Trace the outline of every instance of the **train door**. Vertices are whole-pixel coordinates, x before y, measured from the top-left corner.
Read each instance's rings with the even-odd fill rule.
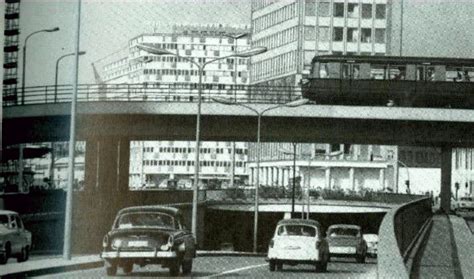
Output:
[[[343,64],[342,65],[341,78],[344,79],[359,79],[360,77],[360,66],[359,64],[349,63],[345,63]]]

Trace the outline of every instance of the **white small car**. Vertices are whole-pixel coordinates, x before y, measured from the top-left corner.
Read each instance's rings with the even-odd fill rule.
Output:
[[[462,197],[457,201],[456,206],[456,210],[457,212],[464,211],[474,211],[474,198],[469,196],[464,196],[466,197]]]
[[[327,241],[323,236],[323,232],[319,223],[313,220],[293,219],[285,219],[278,222],[274,235],[269,244],[267,259],[270,271],[281,270],[284,264],[292,265],[303,264],[315,265],[316,271],[322,272],[326,272],[329,259],[329,247]]]
[[[373,257],[377,257],[378,246],[379,238],[377,234],[363,234],[363,238],[366,242],[367,246],[367,255]]]
[[[18,262],[23,262],[28,260],[32,242],[32,233],[25,229],[19,214],[13,211],[4,210],[0,210],[0,264],[6,264],[9,258],[16,257]]]

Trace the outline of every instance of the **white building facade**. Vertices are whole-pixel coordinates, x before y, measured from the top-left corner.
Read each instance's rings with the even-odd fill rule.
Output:
[[[388,49],[390,28],[390,6],[387,0],[272,0],[258,0],[252,2],[252,46],[266,46],[270,51],[255,57],[252,61],[251,72],[251,84],[260,84],[297,86],[302,77],[309,74],[312,59],[315,55],[334,54],[359,54],[364,55],[385,54]]]
[[[129,41],[128,50],[119,58],[103,66],[103,79],[106,84],[116,84],[118,87],[108,87],[105,94],[110,98],[143,99],[161,101],[192,101],[198,98],[199,68],[187,59],[191,59],[200,64],[225,57],[249,48],[249,29],[217,26],[176,26],[171,33],[156,33],[139,35]],[[134,189],[168,187],[172,181],[179,188],[190,188],[194,177],[195,143],[188,141],[144,141],[140,142],[131,142],[130,169],[130,187]],[[201,142],[200,155],[200,184],[206,187],[224,187],[248,182],[247,161],[248,144],[241,142]],[[249,84],[248,72],[249,68],[248,58],[239,58],[229,57],[207,64],[204,69],[202,79],[204,100],[217,96],[238,99],[247,91],[242,87]],[[137,44],[147,44],[180,55],[153,55],[137,48]]]

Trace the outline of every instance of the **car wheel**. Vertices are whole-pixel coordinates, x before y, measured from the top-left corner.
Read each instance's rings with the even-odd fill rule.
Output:
[[[316,263],[316,271],[319,272],[326,272],[327,270],[327,262],[326,262],[321,261]]]
[[[274,260],[270,260],[269,263],[269,270],[273,272],[274,270],[275,272],[275,266],[276,268],[275,263],[275,261]]]
[[[366,255],[364,254],[362,255],[357,255],[356,257],[356,261],[359,263],[365,263]]]
[[[115,276],[117,272],[117,264],[113,263],[111,263],[110,266],[106,266],[106,274],[109,276]]]
[[[172,262],[169,267],[169,272],[170,276],[178,276],[179,274],[179,270],[180,266],[179,262]]]
[[[10,258],[10,243],[7,242],[5,245],[5,252],[4,254],[0,256],[0,264],[6,264],[8,261],[9,256]]]
[[[283,269],[283,263],[279,262],[277,262],[276,265],[276,270],[278,271],[282,271]]]
[[[183,274],[186,275],[190,274],[192,271],[193,260],[191,258],[190,260],[184,261],[183,261],[181,265],[182,271]]]
[[[21,251],[20,255],[17,256],[17,262],[24,262],[28,260],[29,256],[29,250],[27,245],[26,247],[22,248]]]
[[[122,268],[123,272],[126,274],[130,274],[133,270],[133,263],[127,263],[123,265]]]

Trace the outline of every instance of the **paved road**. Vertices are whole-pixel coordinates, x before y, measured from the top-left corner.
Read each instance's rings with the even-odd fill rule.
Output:
[[[309,265],[289,266],[285,266],[282,272],[269,272],[268,265],[263,258],[251,257],[234,257],[226,256],[224,257],[200,257],[195,260],[192,274],[193,278],[205,277],[208,278],[220,278],[220,277],[233,278],[313,278],[316,274],[313,267]],[[328,272],[317,274],[319,278],[376,278],[376,259],[368,259],[366,264],[358,264],[352,259],[345,259],[335,258],[328,266]],[[43,278],[97,278],[106,276],[105,272],[102,267],[97,269],[84,270],[44,276]],[[141,268],[136,265],[131,276],[140,278],[159,277],[169,277],[168,270],[155,265],[152,265]],[[118,277],[124,277],[119,268]]]

